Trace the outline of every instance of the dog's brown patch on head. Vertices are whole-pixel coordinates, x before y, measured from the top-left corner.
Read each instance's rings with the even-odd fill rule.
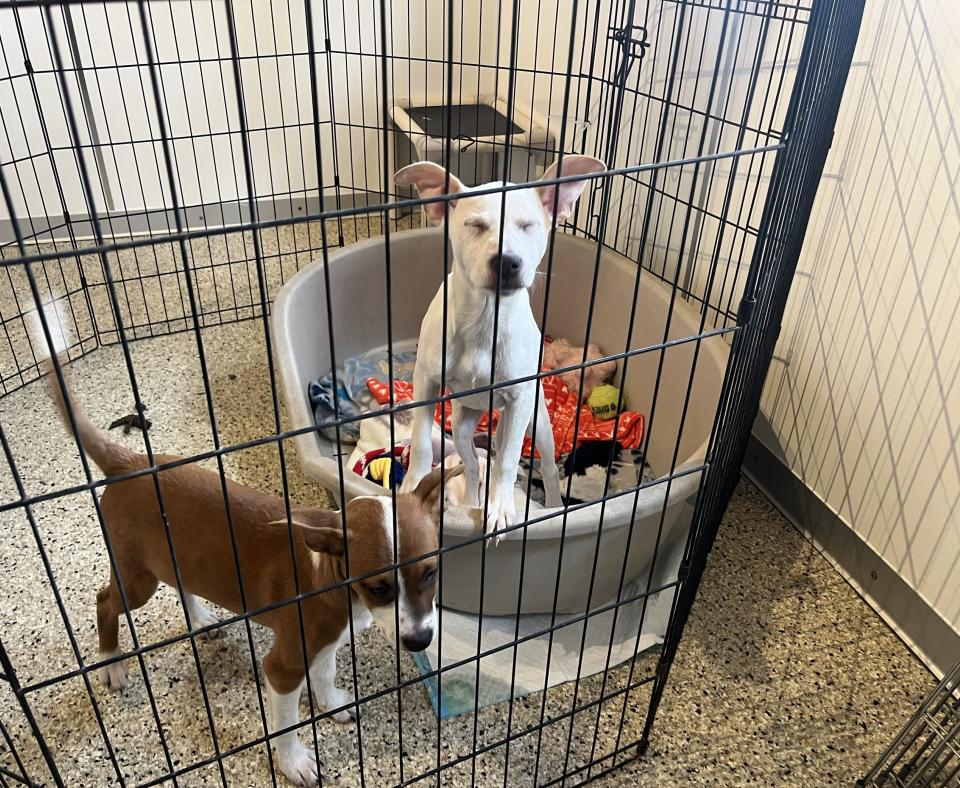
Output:
[[[400,561],[409,561],[436,551],[438,547],[437,524],[426,502],[414,495],[402,495],[397,497],[396,510],[400,534],[400,544],[399,555]],[[402,567],[405,588],[412,614],[416,616],[426,615],[432,608],[436,587],[438,558],[435,554]]]
[[[401,560],[411,560],[438,550],[438,524],[435,514],[437,496],[442,495],[443,483],[463,473],[464,469],[462,464],[454,468],[437,467],[421,480],[412,494],[398,496],[397,503],[398,522],[403,522],[405,527],[401,539]],[[404,582],[413,616],[425,617],[432,609],[437,586],[439,559],[435,554],[404,567]]]
[[[356,498],[347,504],[347,515],[349,574],[354,577],[368,575],[372,572],[382,571],[357,582],[352,586],[368,607],[377,607],[392,603],[396,595],[393,573],[390,568],[394,562],[393,552],[387,534],[387,528],[392,528],[392,523],[388,523],[385,518],[387,511],[381,498]]]

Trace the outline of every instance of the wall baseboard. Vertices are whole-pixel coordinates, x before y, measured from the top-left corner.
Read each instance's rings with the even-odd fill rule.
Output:
[[[744,461],[743,471],[799,531],[807,537],[848,582],[877,612],[907,645],[939,678],[954,665],[960,652],[960,634],[925,602],[915,590],[855,532],[794,474],[785,461],[784,453],[770,446],[778,446],[772,430],[761,415],[755,425]]]
[[[340,209],[347,209],[375,205],[382,201],[382,194],[344,189],[339,197],[327,194],[322,201],[315,195],[290,197],[262,198],[257,201],[257,214],[261,221],[284,220]],[[98,216],[104,235],[122,237],[152,233],[162,235],[173,231],[176,226],[175,210],[159,208],[136,212],[111,211]],[[248,201],[244,199],[189,206],[179,210],[181,225],[190,230],[235,225],[251,221]],[[18,217],[21,232],[30,244],[58,241],[68,242],[70,237],[67,227],[67,218],[58,214],[49,216]],[[95,237],[93,222],[88,214],[76,214],[69,217],[70,229],[76,239],[90,240]],[[14,243],[13,220],[0,217],[0,244]]]

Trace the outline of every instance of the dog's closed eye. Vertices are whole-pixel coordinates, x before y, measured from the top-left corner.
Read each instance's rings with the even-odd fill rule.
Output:
[[[479,234],[488,230],[489,229],[489,225],[481,219],[471,219],[465,222],[465,226],[469,227],[477,233]]]
[[[530,221],[522,221],[518,222],[518,226],[521,231],[525,232],[529,232],[534,226],[534,222]]]

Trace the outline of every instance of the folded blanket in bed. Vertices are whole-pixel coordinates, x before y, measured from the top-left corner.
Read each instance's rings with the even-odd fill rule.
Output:
[[[376,403],[365,382],[372,376],[389,377],[389,358],[386,347],[382,347],[345,360],[337,375],[337,397],[341,418],[359,416],[373,409]],[[308,385],[308,397],[313,408],[316,423],[323,428],[321,432],[330,440],[336,440],[336,429],[332,426],[324,426],[335,420],[333,375],[328,374],[320,378],[310,381]],[[413,372],[416,358],[416,342],[395,343],[393,355],[393,373],[395,381],[412,381]],[[360,423],[356,421],[342,424],[339,437],[343,443],[356,444],[360,435]]]

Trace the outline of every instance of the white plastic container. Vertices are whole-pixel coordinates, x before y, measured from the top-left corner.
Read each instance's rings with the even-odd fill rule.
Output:
[[[480,135],[468,126],[470,119],[454,124],[454,137],[450,140],[451,168],[469,186],[502,178],[501,157],[508,144],[511,150],[509,181],[518,183],[538,179],[554,156],[554,138],[546,123],[514,98],[512,105],[504,98],[489,94],[473,96],[459,95],[458,105],[469,107],[489,107],[500,115],[505,133],[507,119],[511,119],[515,129],[510,133]],[[399,101],[389,109],[394,128],[394,159],[390,166],[393,172],[415,161],[431,161],[440,165],[445,161],[447,142],[445,133],[435,128],[428,133],[423,119],[417,116],[416,107],[442,107],[447,103],[443,97],[435,96],[431,98],[412,98]],[[416,197],[415,190],[400,189],[399,194],[404,197]]]
[[[691,387],[691,372],[696,340],[632,356],[624,382],[627,407],[645,413],[651,436],[647,460],[656,474],[669,473],[689,385],[690,395],[676,462],[677,472],[702,465],[727,362],[727,347],[721,336],[702,339]],[[625,553],[629,557],[624,583],[648,572],[663,514],[661,550],[686,536],[686,501],[697,492],[700,471],[673,479],[666,504],[667,481],[606,502],[591,605],[598,606],[616,597]],[[307,383],[331,370],[323,263],[302,268],[281,290],[273,307],[273,334],[291,428],[311,427],[315,422],[307,394]],[[387,343],[384,239],[379,237],[329,252],[329,272],[337,362]],[[441,281],[443,267],[443,230],[432,228],[391,233],[393,341],[416,339],[425,310]],[[581,345],[585,333],[597,244],[560,233],[556,236],[546,333]],[[609,354],[624,352],[637,273],[637,264],[606,248],[602,252],[590,340]],[[701,315],[678,295],[671,308],[671,289],[649,272],[642,271],[630,350],[662,344],[669,315],[668,341],[698,335]],[[563,558],[556,611],[584,613],[598,534],[601,503],[568,512],[564,534]],[[521,613],[553,611],[563,527],[563,510],[528,528]],[[483,605],[484,614],[516,614],[520,577],[522,530],[516,530],[486,551]],[[341,472],[347,497],[382,493],[384,489],[339,466],[336,447],[314,431],[294,438],[303,471],[338,496]],[[481,542],[443,555],[443,605],[472,613],[480,610]],[[480,511],[456,506],[445,513],[443,546],[454,546],[479,534]],[[530,293],[535,316],[541,319],[546,282],[538,282]],[[653,395],[661,354],[663,358],[662,376],[652,425]],[[628,545],[631,517],[635,525]],[[658,570],[656,578],[671,579]],[[344,460],[352,447],[344,447]]]

